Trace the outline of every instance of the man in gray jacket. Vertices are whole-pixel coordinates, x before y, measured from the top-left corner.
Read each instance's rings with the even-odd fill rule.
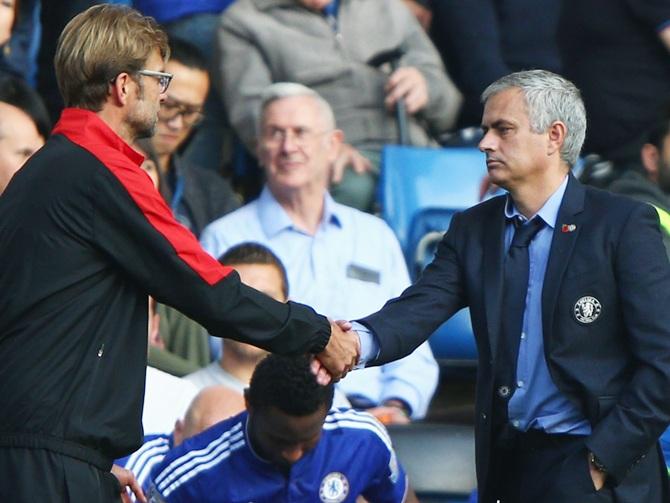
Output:
[[[401,0],[238,0],[222,15],[218,35],[218,76],[230,123],[250,151],[255,151],[255,126],[262,90],[273,82],[286,81],[298,82],[312,88],[326,99],[334,110],[336,121],[347,139],[333,168],[331,190],[337,201],[365,210],[371,209],[378,170],[379,152],[383,144],[398,142],[398,127],[393,114],[394,107],[402,99],[407,110],[411,143],[421,146],[433,144],[431,136],[447,131],[454,123],[462,97],[446,74],[438,53],[418,23]],[[397,70],[381,62],[381,56],[398,49]]]

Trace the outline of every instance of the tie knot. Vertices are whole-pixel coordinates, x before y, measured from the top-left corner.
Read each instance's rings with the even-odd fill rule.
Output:
[[[537,233],[541,230],[544,225],[544,221],[539,217],[536,217],[526,223],[522,223],[518,218],[514,218],[515,232],[512,240],[511,247],[527,247]]]

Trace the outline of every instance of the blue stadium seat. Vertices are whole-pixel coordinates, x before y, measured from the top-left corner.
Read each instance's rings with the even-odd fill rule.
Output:
[[[423,268],[432,260],[437,244],[448,227],[453,214],[479,202],[480,185],[486,173],[484,154],[475,148],[467,147],[454,147],[433,149],[399,146],[387,146],[383,149],[379,190],[379,200],[382,216],[395,232],[401,244],[411,275],[415,279]],[[439,328],[430,338],[431,347],[438,362],[444,366],[474,365],[477,357],[469,312],[464,308]]]

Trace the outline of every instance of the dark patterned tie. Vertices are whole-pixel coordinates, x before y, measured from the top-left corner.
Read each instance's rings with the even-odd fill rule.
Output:
[[[498,343],[498,356],[496,360],[496,386],[495,391],[498,407],[498,419],[503,422],[507,422],[507,404],[515,389],[516,385],[515,381],[518,351],[522,328],[529,278],[529,245],[532,240],[545,224],[541,218],[536,217],[523,225],[518,217],[514,219],[515,230],[513,238],[505,259],[504,268],[500,339]]]

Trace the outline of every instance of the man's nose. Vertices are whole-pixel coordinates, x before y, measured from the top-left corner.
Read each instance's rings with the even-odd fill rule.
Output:
[[[479,150],[483,152],[495,150],[495,142],[490,130],[485,132],[482,137],[478,144]]]

